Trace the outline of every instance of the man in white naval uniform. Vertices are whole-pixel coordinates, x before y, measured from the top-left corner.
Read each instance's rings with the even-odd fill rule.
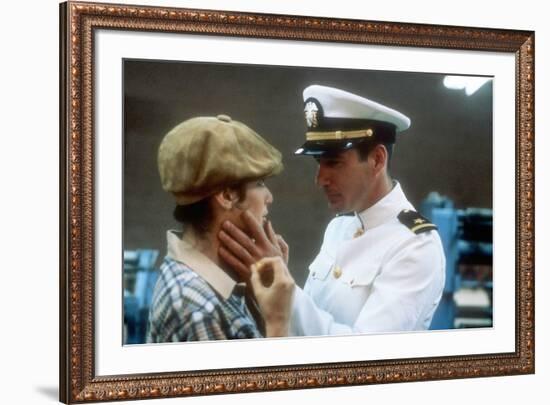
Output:
[[[309,275],[303,290],[298,287],[291,289],[278,287],[279,283],[256,297],[264,317],[276,310],[274,297],[280,297],[279,302],[293,301],[287,317],[279,317],[280,322],[286,322],[289,334],[306,336],[423,330],[428,329],[442,294],[445,279],[445,259],[441,242],[435,226],[416,212],[404,194],[399,183],[390,177],[388,167],[396,135],[410,126],[410,119],[399,112],[368,99],[335,88],[313,85],[304,90],[304,109],[307,126],[306,141],[295,153],[315,157],[319,164],[316,183],[326,193],[330,208],[338,214],[328,225],[320,251],[309,268]],[[248,231],[254,239],[253,243],[230,224],[225,227],[221,242],[229,236],[240,245],[239,249],[231,249],[232,243],[225,244],[232,252],[223,256],[246,277],[246,268],[258,269],[251,264],[265,256],[273,254],[273,246],[268,250],[264,248],[273,237],[263,237],[261,226],[250,223]],[[278,266],[271,266],[276,272]]]
[[[413,223],[418,217],[419,229],[435,229],[428,222],[414,214],[414,208],[407,200],[397,182],[391,191],[373,206],[351,216],[340,216],[331,221],[327,228],[320,252],[310,266],[310,273],[303,291],[296,287],[290,329],[293,335],[324,335],[417,330],[428,329],[434,312],[441,297],[444,281],[444,259],[440,240],[435,231],[417,234],[399,220],[398,215],[402,212],[414,215]]]

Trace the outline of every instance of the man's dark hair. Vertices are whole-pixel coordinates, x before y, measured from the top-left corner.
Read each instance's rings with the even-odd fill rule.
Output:
[[[359,158],[361,160],[366,160],[370,151],[372,151],[376,145],[382,145],[386,148],[387,154],[388,152],[387,167],[389,172],[394,143],[386,143],[378,142],[374,143],[366,141],[362,141],[355,145],[358,152]]]
[[[209,229],[211,225],[213,212],[212,213],[211,198],[207,197],[197,202],[186,205],[177,205],[174,210],[173,215],[174,219],[185,226],[192,226],[197,233],[202,234],[206,233]],[[243,201],[246,197],[246,182],[242,182],[229,188],[236,190],[238,197],[238,202]]]

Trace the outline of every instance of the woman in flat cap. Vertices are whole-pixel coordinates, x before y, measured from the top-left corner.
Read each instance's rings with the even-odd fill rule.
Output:
[[[280,237],[276,235],[266,218],[273,196],[264,183],[265,178],[278,174],[283,169],[280,152],[247,126],[223,114],[216,117],[196,117],[182,122],[165,135],[158,150],[158,166],[163,189],[173,195],[177,204],[174,213],[175,219],[182,224],[182,231],[167,231],[167,254],[160,268],[160,274],[154,290],[146,338],[148,343],[283,336],[289,331],[271,326],[284,324],[280,319],[289,316],[290,308],[285,306],[265,320],[259,315],[260,311],[248,290],[252,288],[260,294],[265,283],[282,283],[288,286],[288,295],[292,295],[293,281],[285,266],[281,265],[288,255],[288,247]],[[283,269],[271,275],[271,279],[267,281],[256,272],[247,287],[218,256],[219,242],[217,237],[223,222],[228,220],[238,226],[248,220],[263,222],[268,240],[259,240],[255,243],[273,247],[272,252],[260,267]]]

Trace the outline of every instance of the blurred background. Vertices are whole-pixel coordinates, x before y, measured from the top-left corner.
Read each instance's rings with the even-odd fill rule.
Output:
[[[150,300],[159,265],[166,252],[166,230],[179,228],[171,216],[176,203],[161,189],[156,162],[157,149],[164,135],[177,124],[191,117],[225,114],[250,126],[282,152],[285,169],[282,174],[266,181],[274,196],[274,202],[270,208],[270,220],[290,246],[290,269],[298,285],[303,286],[308,274],[308,267],[321,245],[324,230],[333,215],[328,209],[324,194],[315,187],[314,180],[317,165],[314,159],[292,154],[304,142],[305,130],[302,90],[313,83],[332,86],[358,94],[391,107],[411,117],[411,128],[398,135],[391,166],[391,175],[400,182],[406,195],[416,208],[438,225],[447,256],[447,280],[442,301],[432,323],[432,329],[492,326],[492,79],[483,77],[451,76],[444,74],[313,68],[133,60],[124,60],[124,221],[125,343],[142,343]]]

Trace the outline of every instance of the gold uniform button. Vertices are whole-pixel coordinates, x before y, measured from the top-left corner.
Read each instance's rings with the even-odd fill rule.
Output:
[[[342,274],[342,269],[338,266],[336,266],[333,271],[333,275],[337,280]]]
[[[362,236],[364,234],[364,230],[362,228],[358,228],[355,233],[354,232],[353,238],[356,238]]]

